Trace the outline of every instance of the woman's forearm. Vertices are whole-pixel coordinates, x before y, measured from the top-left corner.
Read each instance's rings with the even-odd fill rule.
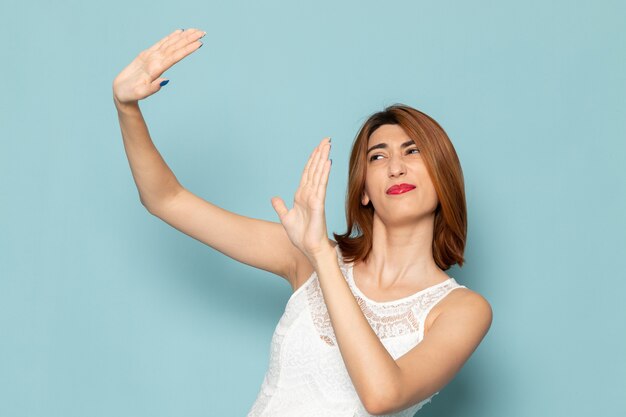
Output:
[[[137,102],[131,103],[121,103],[114,97],[125,150],[134,180],[138,189],[141,203],[150,211],[172,198],[183,188],[154,145],[151,138],[146,124]]]

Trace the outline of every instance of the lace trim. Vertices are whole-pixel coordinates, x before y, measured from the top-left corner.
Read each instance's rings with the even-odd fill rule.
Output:
[[[337,250],[340,268],[358,304],[373,330],[381,340],[409,335],[415,335],[420,338],[424,336],[421,331],[425,317],[432,307],[452,289],[460,286],[453,278],[395,302],[375,303],[359,295],[360,291],[346,277],[349,273],[337,245]],[[336,346],[336,339],[316,273],[311,283],[306,286],[306,294],[312,321],[321,340],[329,346]]]

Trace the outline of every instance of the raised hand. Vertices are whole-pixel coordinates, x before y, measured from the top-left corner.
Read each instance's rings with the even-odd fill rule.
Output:
[[[330,246],[327,231],[325,216],[325,197],[331,162],[328,158],[330,151],[330,138],[324,138],[312,153],[304,169],[299,187],[295,194],[293,208],[289,211],[280,197],[271,198],[272,205],[279,217],[281,222],[293,244],[297,247],[311,260]]]
[[[151,95],[160,90],[161,84],[165,79],[160,76],[176,63],[202,46],[200,39],[207,33],[194,28],[185,30],[178,29],[162,39],[149,48],[143,51],[125,68],[118,74],[113,83],[113,92],[115,101],[121,104],[134,103]]]

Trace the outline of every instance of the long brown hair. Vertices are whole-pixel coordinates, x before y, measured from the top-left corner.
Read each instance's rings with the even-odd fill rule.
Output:
[[[433,258],[440,269],[446,270],[455,264],[462,266],[467,230],[467,218],[463,175],[460,163],[454,147],[444,130],[434,119],[422,112],[402,104],[395,104],[370,116],[362,126],[355,139],[350,156],[348,186],[346,201],[347,232],[343,234],[333,233],[346,262],[353,262],[365,260],[371,250],[373,241],[373,220],[374,208],[370,200],[367,206],[361,205],[361,197],[365,187],[367,147],[370,136],[379,127],[386,124],[399,125],[416,144],[419,149],[437,194],[439,203],[435,211],[432,248]]]

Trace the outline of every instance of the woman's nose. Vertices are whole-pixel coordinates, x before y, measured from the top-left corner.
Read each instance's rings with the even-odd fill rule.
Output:
[[[391,157],[389,163],[388,169],[390,177],[391,176],[395,176],[404,175],[406,172],[406,167],[404,162],[401,157],[399,158],[395,157]]]

